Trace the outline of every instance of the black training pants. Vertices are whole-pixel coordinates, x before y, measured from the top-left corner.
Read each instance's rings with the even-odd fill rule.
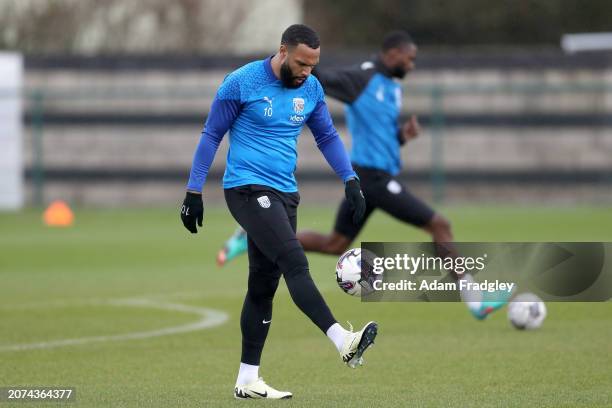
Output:
[[[295,304],[325,333],[336,321],[315,285],[309,273],[308,264],[304,251],[295,234],[297,226],[297,209],[299,202],[299,193],[285,193],[266,186],[258,185],[247,185],[225,190],[225,198],[231,214],[247,233],[249,264],[248,289],[241,314],[242,352],[241,362],[259,366],[261,355],[272,317],[272,302],[282,274]]]

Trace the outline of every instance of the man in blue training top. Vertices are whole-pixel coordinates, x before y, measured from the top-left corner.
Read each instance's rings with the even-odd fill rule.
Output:
[[[361,364],[363,352],[372,344],[377,333],[377,324],[371,321],[356,333],[343,329],[336,321],[311,278],[303,248],[296,237],[297,211],[299,196],[294,174],[297,159],[296,144],[304,123],[309,126],[324,157],[345,184],[345,193],[353,222],[358,223],[364,215],[366,204],[357,178],[344,147],[333,125],[319,81],[310,74],[319,61],[320,47],[318,35],[309,27],[300,24],[291,26],[283,33],[279,50],[274,56],[247,64],[226,76],[215,97],[194,157],[186,194],[181,210],[181,218],[185,227],[193,233],[197,233],[196,222],[201,228],[203,216],[202,187],[222,137],[229,129],[229,148],[223,184],[227,205],[232,215],[248,235],[249,274],[247,291],[241,315],[242,349],[241,362],[234,393],[237,399],[261,398],[276,399],[291,398],[291,393],[276,390],[265,383],[258,375],[260,359],[272,318],[272,302],[282,274],[294,302],[333,342],[345,363],[353,368]]]
[[[415,115],[403,124],[399,124],[402,100],[402,91],[397,79],[401,79],[414,68],[418,47],[406,31],[399,30],[388,33],[382,41],[380,55],[373,61],[368,61],[354,67],[335,69],[318,69],[313,73],[323,85],[325,93],[345,103],[347,125],[352,138],[351,160],[354,168],[358,174],[366,201],[365,216],[358,222],[353,222],[349,202],[345,199],[339,206],[333,230],[328,235],[312,231],[298,231],[297,237],[306,251],[340,255],[350,246],[362,229],[370,215],[379,208],[399,220],[422,229],[431,235],[440,256],[458,256],[452,243],[453,235],[448,220],[410,192],[396,177],[401,170],[400,147],[418,136],[421,128]],[[460,294],[474,317],[482,319],[505,304],[507,299],[497,293],[491,296],[486,292],[465,291]],[[217,257],[217,262],[221,265],[242,252],[246,239],[244,231],[240,230],[229,239]],[[450,270],[453,279],[474,280],[470,274],[459,276]]]

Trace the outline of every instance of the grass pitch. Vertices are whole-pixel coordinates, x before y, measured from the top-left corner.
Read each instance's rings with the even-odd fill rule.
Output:
[[[77,210],[75,227],[67,229],[50,229],[43,226],[38,212],[31,210],[16,214],[0,214],[0,386],[71,386],[77,388],[77,401],[69,406],[157,406],[164,407],[239,406],[231,397],[240,355],[239,315],[246,284],[246,258],[242,258],[220,270],[214,263],[215,252],[235,226],[226,209],[206,209],[204,229],[193,237],[183,229],[176,210]],[[285,406],[483,406],[551,407],[612,406],[612,303],[548,303],[549,314],[542,330],[522,333],[511,328],[502,310],[483,322],[474,321],[462,304],[363,303],[340,292],[333,278],[334,257],[309,255],[312,275],[340,323],[349,320],[357,327],[374,318],[381,326],[376,346],[365,354],[366,366],[355,371],[343,366],[332,344],[294,306],[283,283],[275,299],[273,321],[262,361],[261,373],[272,386],[294,392],[294,400],[276,403]],[[563,209],[527,208],[455,208],[444,212],[453,222],[457,241],[612,241],[612,210],[604,208]],[[371,241],[423,241],[428,237],[379,213],[371,219],[359,239]],[[304,208],[300,209],[300,227],[327,231],[332,225],[335,208]],[[222,325],[190,331],[189,326],[215,316],[228,318]],[[214,309],[218,315],[197,314],[203,308]],[[188,328],[181,333],[172,333],[178,328]]]

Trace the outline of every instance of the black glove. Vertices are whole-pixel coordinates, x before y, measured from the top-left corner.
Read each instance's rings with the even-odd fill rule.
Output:
[[[399,142],[400,146],[401,146],[405,145],[407,141],[403,134],[403,129],[404,128],[400,127],[397,132],[397,138]]]
[[[190,192],[187,192],[181,208],[181,219],[185,228],[189,230],[192,233],[197,233],[196,221],[201,228],[202,226],[203,216],[204,212],[202,196],[203,195]]]
[[[345,183],[345,195],[350,207],[353,212],[353,223],[358,224],[363,218],[365,213],[366,207],[365,199],[362,192],[360,188],[360,183],[358,179],[353,178],[349,180]]]

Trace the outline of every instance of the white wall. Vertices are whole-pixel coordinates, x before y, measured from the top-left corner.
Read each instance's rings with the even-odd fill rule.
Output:
[[[22,139],[22,110],[20,96],[23,74],[23,64],[21,55],[12,53],[0,53],[0,210],[17,209],[23,205],[23,190]]]

